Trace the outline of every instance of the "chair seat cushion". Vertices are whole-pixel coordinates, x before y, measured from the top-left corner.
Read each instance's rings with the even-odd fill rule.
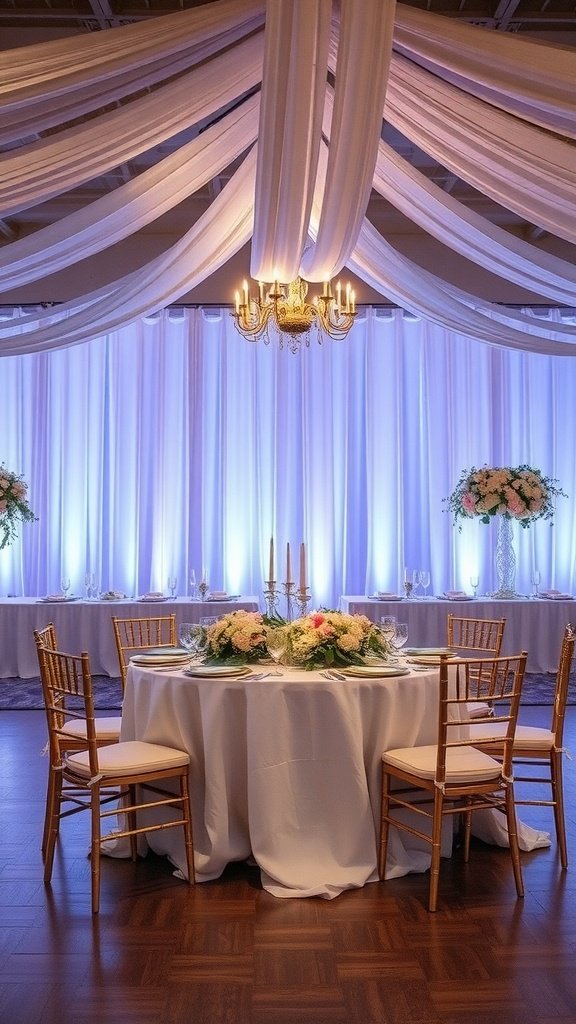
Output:
[[[96,734],[98,741],[108,739],[113,740],[119,738],[121,726],[121,716],[114,717],[103,717],[95,719],[95,724]],[[86,738],[86,721],[83,719],[71,719],[66,722],[63,728],[63,731],[73,737]]]
[[[448,748],[446,759],[446,781],[451,783],[483,781],[499,778],[501,771],[501,766],[498,761],[473,747],[464,746]],[[428,745],[385,751],[382,759],[384,766],[389,765],[430,780],[434,780],[436,773],[437,745]]]
[[[549,729],[537,727],[518,725],[515,734],[514,749],[523,748],[541,749],[545,751],[552,749],[554,745],[554,735]],[[486,723],[470,725],[469,730],[470,738],[477,742],[482,738],[495,737],[503,737],[506,733],[506,723],[495,723],[493,727]]]
[[[186,752],[161,745],[137,741],[125,741],[98,749],[99,772],[103,776],[109,778],[116,776],[144,774],[150,771],[173,769],[189,764],[189,756]],[[90,774],[88,751],[79,751],[67,755],[66,762],[74,771],[89,778]]]

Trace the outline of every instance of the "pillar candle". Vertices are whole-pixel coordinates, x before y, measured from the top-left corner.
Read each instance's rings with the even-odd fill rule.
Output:
[[[307,586],[306,581],[306,561],[305,544],[301,542],[300,549],[300,577],[299,588],[301,592],[305,591]]]
[[[289,584],[292,582],[291,577],[291,567],[290,548],[290,544],[288,541],[287,545],[286,566],[286,583]]]

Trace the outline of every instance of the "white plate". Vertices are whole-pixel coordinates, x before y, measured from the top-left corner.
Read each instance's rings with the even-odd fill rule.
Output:
[[[65,603],[78,600],[78,598],[74,596],[54,595],[48,595],[39,599],[43,603]]]
[[[184,674],[192,677],[209,678],[231,678],[250,675],[252,670],[247,666],[204,665],[192,665],[184,670]]]
[[[344,675],[352,677],[371,678],[377,678],[399,676],[409,674],[410,670],[406,667],[382,665],[384,666],[350,666],[340,670]]]
[[[383,602],[394,602],[401,601],[404,599],[402,595],[387,594],[381,593],[375,593],[373,596],[375,600]]]
[[[146,596],[144,595],[137,599],[141,602],[152,603],[164,602],[168,600],[168,598],[164,596]]]
[[[178,656],[170,656],[166,655],[162,656],[154,655],[150,656],[146,654],[135,654],[130,659],[131,663],[144,667],[149,666],[159,667],[178,666],[184,665],[191,656],[187,655],[186,657]]]
[[[448,596],[447,594],[442,595],[442,599],[454,602],[467,601],[471,601],[475,599],[470,595]]]
[[[408,659],[409,663],[412,664],[424,666],[438,666],[440,663],[440,656],[434,655],[430,655],[428,656],[424,656],[412,657]]]
[[[178,657],[182,659],[191,658],[191,654],[186,649],[178,647],[165,646],[165,647],[150,648],[142,651],[141,656],[146,658],[153,657],[165,657],[174,658]]]
[[[456,656],[457,652],[454,648],[444,647],[409,647],[404,649],[403,653],[407,656],[415,657],[416,656],[439,656],[445,654],[454,657]]]

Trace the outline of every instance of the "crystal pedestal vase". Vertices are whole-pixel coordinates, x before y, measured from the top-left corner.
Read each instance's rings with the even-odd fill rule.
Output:
[[[513,528],[511,520],[503,515],[498,515],[496,550],[495,558],[498,588],[491,596],[495,598],[507,599],[519,597],[515,590],[516,560],[513,544]]]

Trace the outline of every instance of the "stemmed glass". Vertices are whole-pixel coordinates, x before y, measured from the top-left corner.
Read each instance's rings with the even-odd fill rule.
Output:
[[[63,576],[61,579],[60,584],[62,594],[66,598],[71,585],[70,577]]]
[[[404,570],[403,581],[403,586],[406,598],[410,598],[412,594],[414,586],[413,575],[413,571],[405,566]]]
[[[477,591],[479,584],[479,576],[474,574],[470,576],[470,584],[473,589],[473,594],[474,600],[477,595]]]
[[[391,642],[396,651],[400,653],[401,648],[407,643],[408,637],[408,624],[405,622],[397,622],[395,628],[394,634],[391,638]]]
[[[380,620],[381,633],[387,643],[392,643],[396,628],[396,616],[382,616]]]
[[[178,582],[177,577],[173,576],[169,576],[167,580],[167,585],[170,592],[171,599],[174,599]]]
[[[190,596],[193,601],[197,598],[197,584],[195,570],[191,569],[189,573],[189,578]]]
[[[202,628],[196,623],[183,622],[179,625],[178,634],[180,645],[186,649],[191,655],[191,661],[195,662],[199,660],[201,656],[203,645],[203,639]]]
[[[266,647],[268,652],[276,664],[280,663],[284,654],[286,643],[281,628],[273,628],[268,629],[266,636]]]
[[[531,583],[532,581],[533,594],[534,598],[539,596],[539,588],[541,581],[541,576],[540,571],[536,569],[533,571],[532,576]]]
[[[418,570],[418,576],[419,582],[422,587],[424,592],[423,597],[426,598],[426,591],[430,584],[430,572],[427,570]]]

